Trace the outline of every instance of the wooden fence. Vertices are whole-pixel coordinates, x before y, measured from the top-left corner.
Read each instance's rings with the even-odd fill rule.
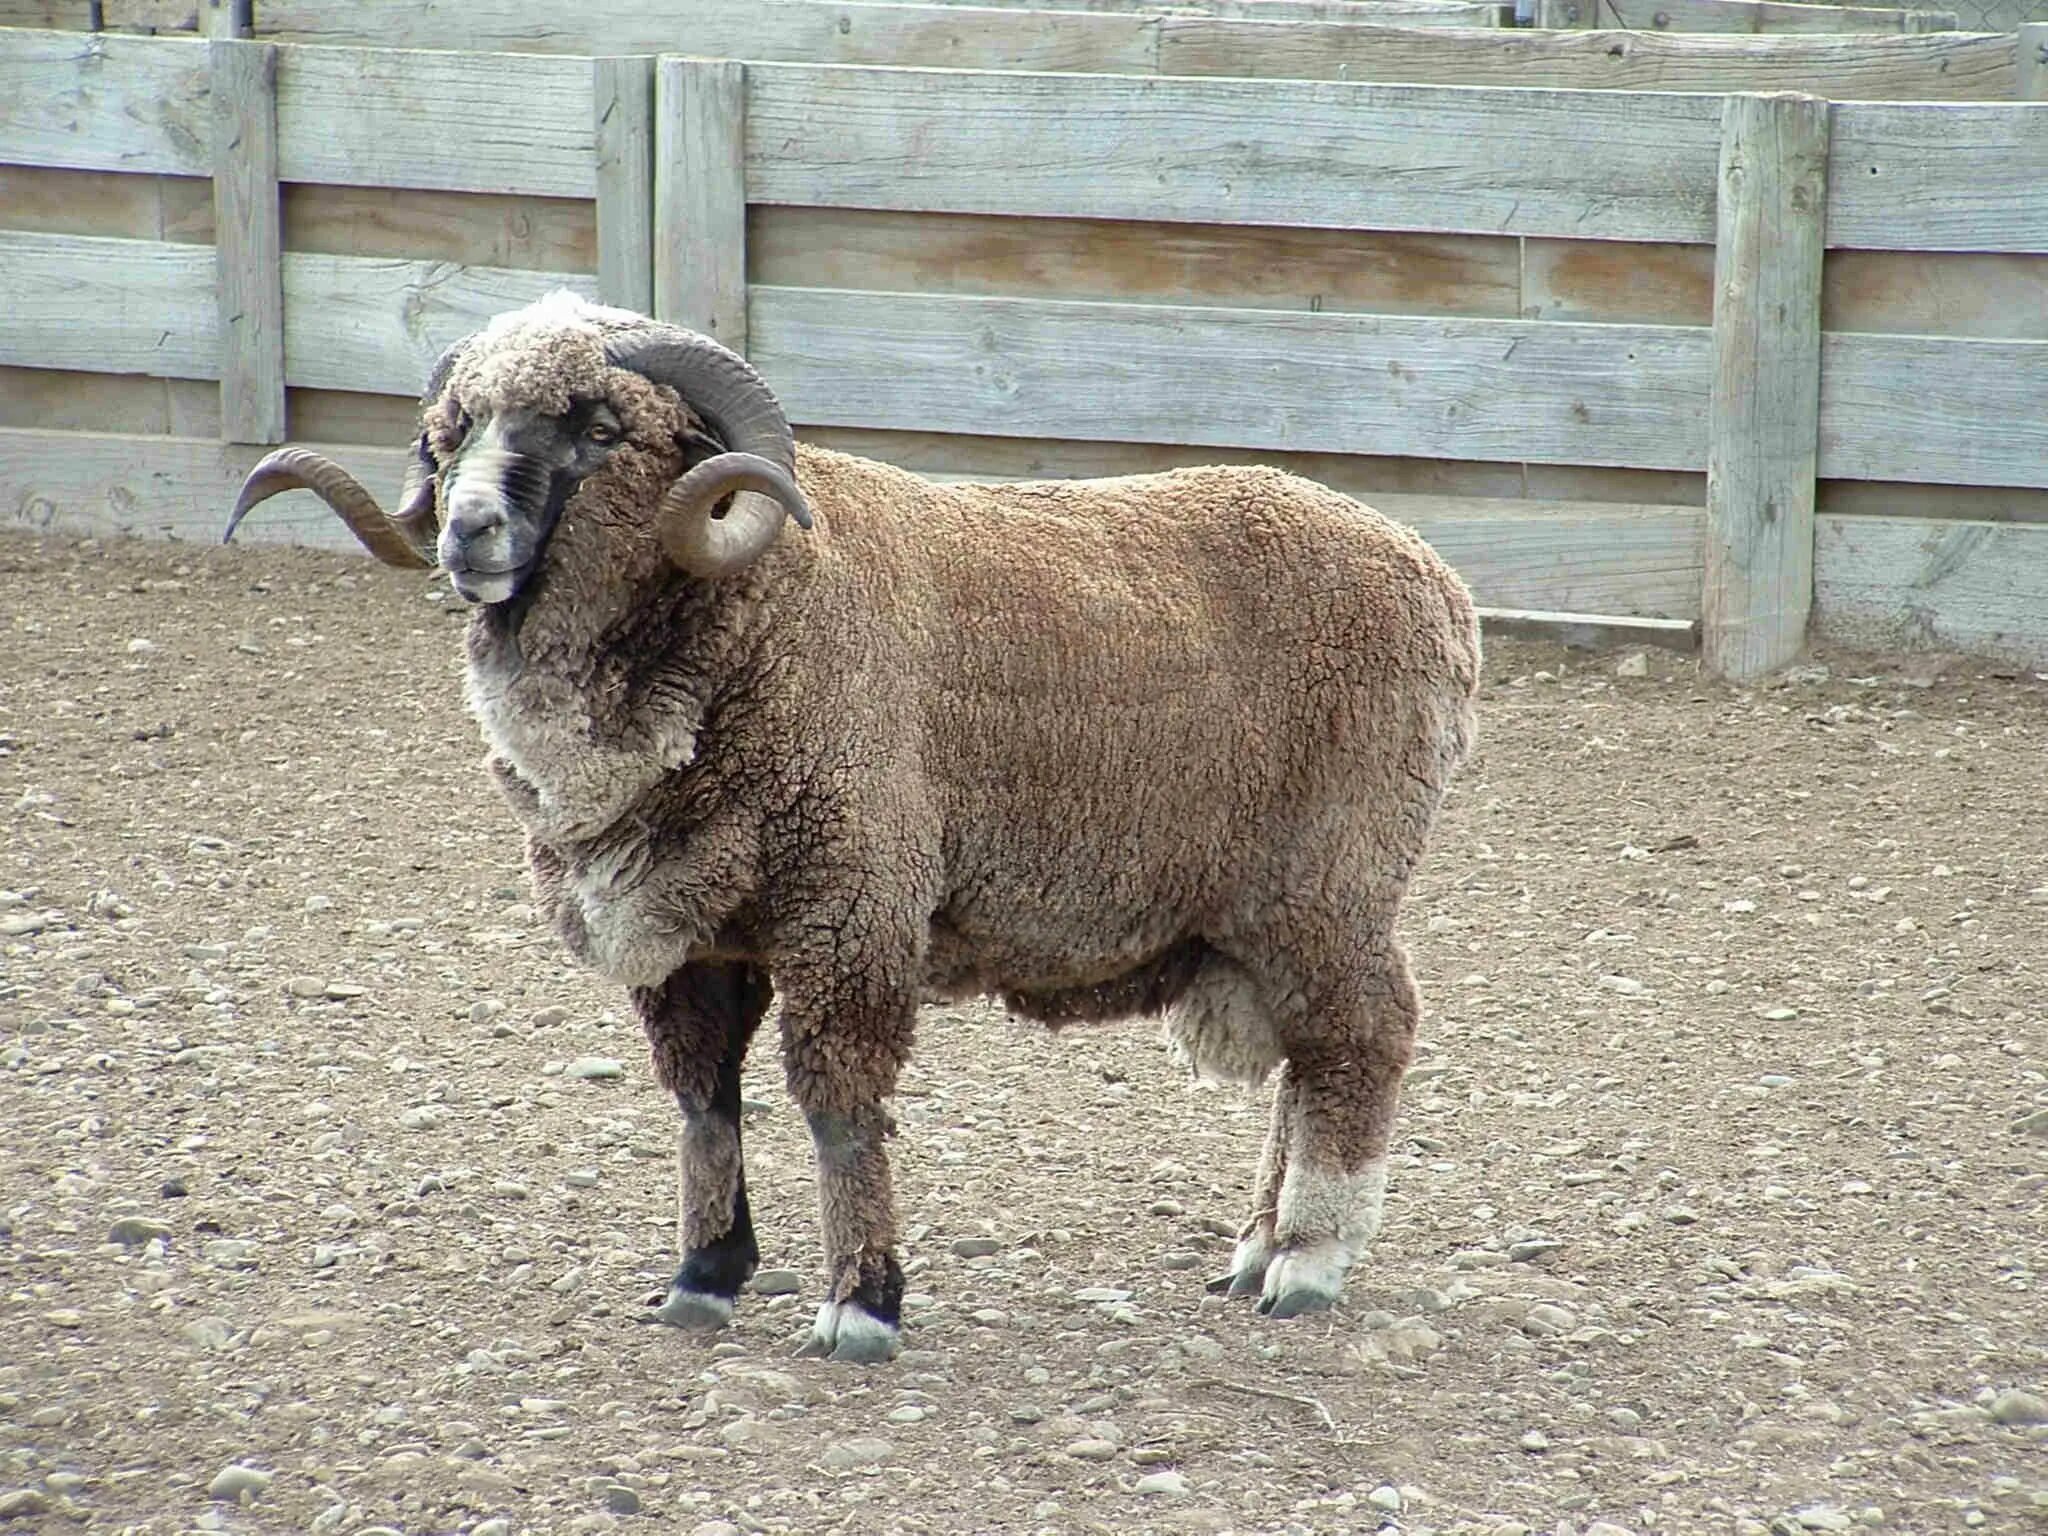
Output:
[[[2048,483],[2048,205],[2034,193],[2048,158],[2048,107],[1833,105],[1738,97],[968,72],[390,51],[19,32],[0,45],[0,510],[18,524],[212,535],[258,444],[291,437],[349,445],[347,460],[395,486],[419,379],[438,349],[494,312],[564,285],[717,331],[755,357],[806,436],[942,473],[1095,473],[1242,456],[1295,466],[1416,523],[1497,609],[1602,614],[1681,634],[1704,616],[1715,663],[1745,675],[1796,648],[1810,605],[1824,634],[2047,654]],[[325,516],[301,508],[264,521],[271,535],[332,540]]]
[[[1890,34],[1801,31],[1749,36],[1751,0],[1698,0],[1698,4],[1737,6],[1722,32],[1496,29],[1500,6],[1435,0],[1301,0],[1300,8],[1324,19],[1282,20],[1191,13],[1049,12],[927,4],[846,4],[823,0],[694,0],[686,12],[668,13],[644,0],[592,0],[573,8],[536,7],[519,0],[469,0],[454,17],[436,0],[338,4],[333,0],[261,0],[240,22],[262,40],[359,46],[439,47],[455,39],[467,51],[633,54],[678,50],[767,61],[1268,78],[1316,78],[1368,82],[1680,91],[1797,90],[1842,100],[2007,100],[2019,95],[2027,55],[2012,35],[1910,30],[1905,22],[1931,13],[1780,4],[1772,12],[1814,13],[1838,27],[1881,16]],[[237,20],[232,10],[196,8],[192,0],[110,0],[101,10],[106,22],[186,30],[204,23],[230,36]],[[66,0],[0,0],[0,20],[19,12],[84,23],[86,8]],[[1248,0],[1241,11],[1291,10],[1277,0]],[[1364,13],[1375,21],[1330,19],[1342,12]]]

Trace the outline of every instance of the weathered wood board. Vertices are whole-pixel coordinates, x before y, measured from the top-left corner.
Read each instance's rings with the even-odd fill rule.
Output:
[[[1649,113],[1637,96],[1533,89],[1491,94],[1446,87],[1357,86],[1310,82],[899,72],[882,82],[859,71],[766,63],[749,67],[747,151],[749,201],[756,203],[1314,227],[1569,236],[1697,242],[1711,239],[1720,106],[1716,96],[1663,96]]]
[[[1815,551],[1815,629],[1821,637],[1882,650],[1942,648],[2009,656],[2038,665],[2048,656],[2048,527],[1967,521],[1825,516],[1819,519]]]
[[[751,302],[750,355],[777,389],[793,421],[972,433],[1174,442],[1460,458],[1694,468],[1704,464],[1710,332],[1694,328],[1567,325],[1517,321],[1420,318],[755,288]]]

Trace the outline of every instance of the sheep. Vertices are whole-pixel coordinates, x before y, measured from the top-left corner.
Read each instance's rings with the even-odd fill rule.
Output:
[[[441,568],[468,602],[466,695],[488,747],[487,767],[523,826],[535,898],[579,961],[629,990],[661,1083],[682,1109],[683,1256],[655,1318],[687,1329],[723,1326],[759,1260],[740,1145],[740,1070],[753,1033],[778,995],[785,1080],[814,1137],[828,1289],[804,1348],[842,1360],[884,1360],[897,1352],[902,1292],[885,1107],[909,1053],[919,1004],[988,994],[1051,1026],[1149,1014],[1193,1071],[1230,1082],[1278,1081],[1249,1217],[1219,1287],[1277,1318],[1330,1307],[1381,1219],[1390,1128],[1420,1009],[1394,920],[1442,797],[1471,743],[1480,646],[1470,594],[1410,530],[1323,486],[1266,467],[1208,467],[1098,481],[941,485],[896,468],[796,443],[778,401],[748,364],[710,338],[560,293],[494,320],[445,354],[429,381],[412,471],[395,516],[329,458],[287,447],[251,470],[226,529],[279,489],[310,487],[387,564]]]

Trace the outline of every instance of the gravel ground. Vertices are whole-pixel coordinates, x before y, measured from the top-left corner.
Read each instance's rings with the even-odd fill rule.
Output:
[[[901,1101],[897,1156],[913,1296],[903,1359],[869,1369],[792,1358],[820,1290],[808,1145],[766,1050],[751,1064],[747,1137],[766,1270],[729,1336],[712,1345],[638,1323],[673,1267],[673,1123],[620,995],[572,971],[524,898],[516,839],[459,705],[457,619],[431,582],[303,551],[74,542],[0,537],[0,1339],[0,1531],[630,1532],[1014,1531],[1727,1533],[2048,1529],[2048,1028],[2048,833],[2041,810],[2048,688],[2037,675],[1833,655],[1769,690],[1726,690],[1680,659],[1492,646],[1478,758],[1456,790],[1407,917],[1428,1020],[1399,1123],[1386,1228],[1337,1314],[1275,1325],[1203,1292],[1245,1210],[1263,1106],[1181,1081],[1145,1025],[1048,1036],[987,1007],[929,1011]]]

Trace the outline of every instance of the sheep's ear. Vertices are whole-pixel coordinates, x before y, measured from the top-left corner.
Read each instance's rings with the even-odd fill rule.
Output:
[[[408,465],[397,510],[392,519],[420,549],[431,550],[437,544],[440,528],[437,511],[438,483],[438,467],[431,453],[426,432],[422,432],[415,442],[413,461]]]

